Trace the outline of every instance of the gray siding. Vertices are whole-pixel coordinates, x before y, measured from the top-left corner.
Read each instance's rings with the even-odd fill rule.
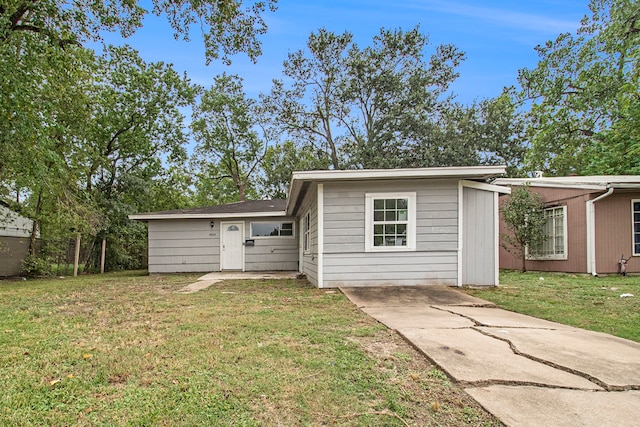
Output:
[[[220,223],[226,221],[240,222],[244,221],[245,227],[244,233],[245,239],[250,239],[250,222],[273,222],[296,221],[290,218],[278,217],[276,218],[252,218],[215,219],[214,228],[211,227],[209,219],[172,220],[155,220],[149,221],[149,273],[191,272],[203,272],[220,271]],[[245,271],[260,271],[297,270],[298,264],[298,245],[297,235],[298,231],[296,226],[293,237],[265,238],[256,238],[254,247],[245,247]]]
[[[457,180],[410,180],[399,182],[380,181],[324,184],[324,283],[326,287],[349,286],[441,284],[452,285],[457,284],[458,211]],[[406,252],[365,252],[365,194],[377,192],[411,192],[416,192],[416,251]]]
[[[463,190],[463,236],[462,259],[462,285],[496,285],[496,257],[495,238],[497,231],[495,226],[494,197],[495,193],[466,187]]]
[[[300,221],[301,233],[303,232],[302,227],[304,222],[304,218],[309,211],[310,215],[310,224],[309,251],[303,253],[302,273],[306,276],[308,281],[315,286],[318,286],[318,255],[319,251],[318,244],[318,217],[317,194],[317,187],[313,186],[308,192],[301,206],[299,214],[301,219]]]
[[[298,228],[295,218],[280,217],[272,219],[264,218],[245,219],[245,239],[253,239],[256,246],[245,246],[245,271],[294,271],[298,270]],[[259,237],[255,238],[251,237],[251,231],[250,226],[251,222],[294,222],[294,236],[270,237]]]
[[[220,267],[219,260],[220,238],[220,221],[216,221],[213,229],[210,225],[210,220],[157,220],[149,221],[148,227],[149,243],[149,273],[191,272],[202,272],[219,271]]]

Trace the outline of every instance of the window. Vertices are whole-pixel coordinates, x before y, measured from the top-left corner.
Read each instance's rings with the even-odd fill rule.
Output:
[[[307,212],[307,213],[304,218],[303,225],[303,251],[307,254],[310,250],[310,212]]]
[[[293,236],[293,222],[285,222],[281,223],[277,222],[265,222],[263,223],[251,223],[251,237],[289,237]]]
[[[547,208],[544,212],[544,216],[546,221],[543,227],[543,233],[544,239],[542,243],[531,248],[529,253],[532,258],[547,259],[567,259],[566,246],[566,206]]]
[[[416,193],[368,193],[365,198],[366,224],[365,247],[366,251],[400,251],[415,250]]]
[[[633,255],[637,256],[640,255],[640,200],[632,200],[632,223],[633,245]]]

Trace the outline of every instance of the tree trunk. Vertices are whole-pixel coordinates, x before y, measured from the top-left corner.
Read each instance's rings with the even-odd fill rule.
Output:
[[[526,266],[526,249],[524,246],[521,250],[522,256],[521,254],[522,260],[522,273],[524,273],[527,271]]]
[[[237,187],[239,194],[239,201],[244,202],[246,197],[246,183],[238,181],[240,182],[237,183]]]

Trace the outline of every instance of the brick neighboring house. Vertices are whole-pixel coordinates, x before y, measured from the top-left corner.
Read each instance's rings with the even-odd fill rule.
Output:
[[[545,226],[545,233],[548,237],[539,248],[529,249],[527,266],[529,270],[600,274],[617,274],[621,257],[628,259],[627,273],[640,273],[640,176],[570,176],[568,177],[547,177],[524,179],[501,178],[493,182],[498,185],[513,186],[529,185],[531,190],[541,195],[546,205],[547,222]],[[499,258],[500,267],[507,269],[521,269],[521,260],[501,247]],[[500,233],[504,234],[509,232],[501,216]]]

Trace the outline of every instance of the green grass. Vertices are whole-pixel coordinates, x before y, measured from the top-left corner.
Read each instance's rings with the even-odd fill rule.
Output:
[[[492,302],[505,309],[586,329],[603,332],[640,342],[640,276],[621,276],[593,277],[588,275],[530,272],[522,274],[517,272],[503,271],[500,277],[500,286],[484,290],[468,289],[467,293]],[[622,298],[621,294],[633,294],[633,297]]]
[[[178,294],[174,292],[195,279],[194,275],[146,276],[142,271],[71,278],[0,282],[0,376],[3,388],[0,398],[0,426],[56,425],[193,426],[351,425],[355,426],[450,425],[500,425],[495,420],[404,341],[353,306],[342,294],[315,289],[303,281],[227,281],[195,294]]]

